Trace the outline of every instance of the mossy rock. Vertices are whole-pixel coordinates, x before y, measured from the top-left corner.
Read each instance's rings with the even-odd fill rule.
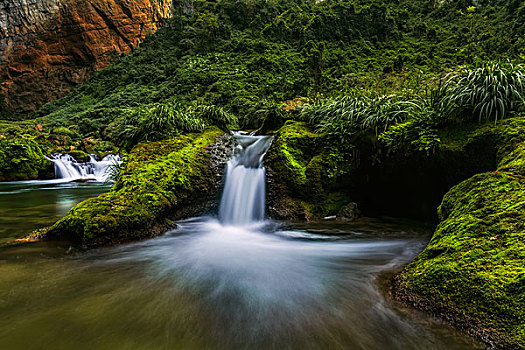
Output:
[[[114,186],[109,192],[95,198],[88,199],[73,208],[46,232],[45,239],[65,239],[84,246],[94,246],[121,242],[138,238],[150,237],[163,232],[173,224],[171,220],[186,215],[193,214],[203,207],[205,203],[215,197],[220,187],[220,174],[214,167],[208,147],[216,142],[223,132],[216,128],[211,128],[200,134],[181,135],[175,138],[163,141],[139,144],[130,152],[128,165],[119,176]]]
[[[70,129],[66,127],[56,127],[58,128],[54,128],[51,132],[51,134],[59,136],[68,136],[72,138],[78,138],[79,136],[77,132]]]
[[[268,170],[269,183],[268,188],[268,209],[271,216],[282,219],[295,219],[316,218],[336,214],[341,207],[350,201],[343,178],[351,170],[353,163],[349,157],[336,149],[327,140],[325,135],[316,134],[310,130],[306,123],[289,121],[275,133],[273,143],[265,158],[265,165]]]
[[[525,348],[525,144],[525,118],[521,117],[491,127],[493,134],[498,136],[498,151],[499,165],[493,171],[477,174],[455,186],[445,195],[438,211],[440,222],[428,246],[399,276],[400,284],[411,294],[421,297],[432,305],[437,305],[441,315],[454,315],[455,322],[497,347],[517,349]],[[457,319],[469,319],[466,323]]]
[[[33,141],[20,138],[11,140],[0,140],[0,181],[30,180],[39,179],[53,178],[53,166],[52,162],[45,158],[39,145]]]
[[[67,152],[67,154],[68,154],[74,158],[77,162],[88,162],[90,159],[89,155],[85,152],[80,150],[72,150]]]
[[[486,124],[472,123],[448,124],[437,131],[440,141],[438,146],[431,152],[413,150],[408,152],[402,147],[398,150],[394,151],[382,146],[370,132],[357,135],[353,140],[356,148],[359,152],[359,166],[352,172],[351,187],[352,198],[367,215],[407,217],[418,219],[437,221],[436,209],[450,188],[478,173],[496,170],[500,161],[520,142],[525,142],[525,117],[514,117],[499,122]],[[408,144],[413,140],[405,140]]]

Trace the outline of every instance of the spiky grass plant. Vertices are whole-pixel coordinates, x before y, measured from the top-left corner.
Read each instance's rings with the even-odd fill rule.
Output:
[[[238,121],[237,117],[233,114],[227,111],[223,108],[218,106],[212,105],[200,105],[200,104],[187,109],[190,113],[212,125],[215,125],[221,128],[226,129],[236,128],[238,125]]]
[[[113,128],[113,137],[118,145],[122,147],[129,148],[142,141],[154,141],[161,140],[182,132],[200,132],[209,124],[198,115],[190,110],[181,106],[173,104],[154,104],[128,110],[124,114],[124,116],[115,122]]]
[[[376,133],[386,130],[390,126],[410,118],[414,116],[419,109],[418,104],[410,100],[402,100],[399,96],[393,95],[389,95],[385,96],[379,96],[369,99],[367,107],[365,111],[365,116],[362,120],[360,126],[361,130],[370,129],[374,129]]]
[[[505,118],[512,112],[522,108],[525,104],[525,67],[520,64],[516,65],[509,63],[497,63],[491,62],[474,69],[463,68],[449,75],[446,82],[448,93],[444,100],[449,109],[454,111],[451,117],[470,119],[476,119],[480,122],[495,121]]]
[[[352,97],[348,96],[316,102],[312,105],[302,107],[299,116],[299,118],[313,125],[316,131],[333,135],[341,141],[344,142],[352,135],[361,130],[371,129],[377,133],[385,130],[392,125],[412,117],[418,112],[418,105],[412,101],[404,101],[400,97],[393,95],[383,96],[379,95],[374,97],[364,96]]]

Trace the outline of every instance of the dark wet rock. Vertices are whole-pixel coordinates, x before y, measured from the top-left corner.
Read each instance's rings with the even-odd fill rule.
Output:
[[[352,221],[357,219],[361,217],[361,213],[356,202],[350,202],[341,208],[337,214],[337,219],[339,220],[348,221]]]

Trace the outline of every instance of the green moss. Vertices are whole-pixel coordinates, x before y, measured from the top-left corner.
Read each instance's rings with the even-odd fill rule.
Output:
[[[68,151],[67,154],[71,155],[73,158],[79,162],[85,162],[89,161],[89,156],[86,152],[78,150],[70,150],[72,151]]]
[[[77,138],[79,137],[77,133],[76,132],[65,127],[56,127],[58,128],[54,128],[51,133],[55,135],[63,136],[67,136],[73,138]]]
[[[288,203],[288,205],[300,205],[308,217],[320,217],[331,214],[335,214],[341,206],[349,201],[346,191],[341,180],[350,170],[352,163],[345,154],[338,150],[322,135],[311,132],[306,123],[288,121],[283,127],[276,132],[273,144],[265,158],[265,163],[274,178],[285,188],[280,188],[281,195],[288,198],[280,198],[281,203]]]
[[[277,131],[271,148],[266,156],[265,162],[278,174],[282,182],[288,183],[289,192],[302,192],[305,188],[307,180],[306,173],[306,169],[312,157],[312,153],[315,148],[316,142],[320,135],[311,132],[305,123],[291,122],[287,122],[282,128]]]
[[[68,239],[86,246],[98,245],[151,235],[153,227],[162,223],[164,218],[171,215],[185,205],[189,205],[188,198],[195,198],[195,205],[201,204],[204,199],[209,197],[217,177],[210,174],[209,155],[204,151],[205,147],[215,142],[222,132],[215,127],[201,134],[181,135],[175,138],[163,141],[139,144],[131,151],[126,169],[122,171],[115,185],[110,192],[83,202],[72,209],[47,232],[47,237]]]
[[[491,127],[487,126],[476,131],[474,136],[489,132],[489,127],[497,138],[500,161],[497,170],[475,175],[452,188],[444,197],[438,211],[440,222],[429,245],[403,272],[401,276],[408,286],[416,293],[460,311],[477,320],[487,329],[491,329],[517,348],[525,348],[525,151],[525,118],[519,117]]]
[[[33,141],[20,138],[15,140],[0,140],[0,181],[27,180],[42,178],[47,178],[52,173],[53,167],[51,162],[44,157],[41,149],[37,143]]]

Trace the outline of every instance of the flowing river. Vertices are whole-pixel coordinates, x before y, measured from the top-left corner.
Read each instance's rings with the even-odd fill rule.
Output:
[[[330,222],[291,224],[264,220],[264,171],[262,159],[271,139],[260,137],[239,136],[239,149],[228,165],[226,182],[218,217],[202,217],[179,221],[178,228],[158,238],[124,245],[82,252],[60,243],[39,243],[0,249],[0,349],[337,349],[479,349],[483,347],[432,317],[397,305],[385,296],[388,274],[409,261],[423,249],[431,233],[429,226],[398,220],[362,219],[352,223]],[[41,212],[40,206],[60,206],[60,196],[44,196],[27,184],[28,191],[13,191],[9,201],[15,203],[26,196],[40,199],[28,199],[24,211]],[[29,227],[26,217],[4,204],[0,208],[1,217],[11,217],[11,223]],[[87,193],[72,192],[67,206],[84,198]],[[73,189],[53,189],[59,192]]]

